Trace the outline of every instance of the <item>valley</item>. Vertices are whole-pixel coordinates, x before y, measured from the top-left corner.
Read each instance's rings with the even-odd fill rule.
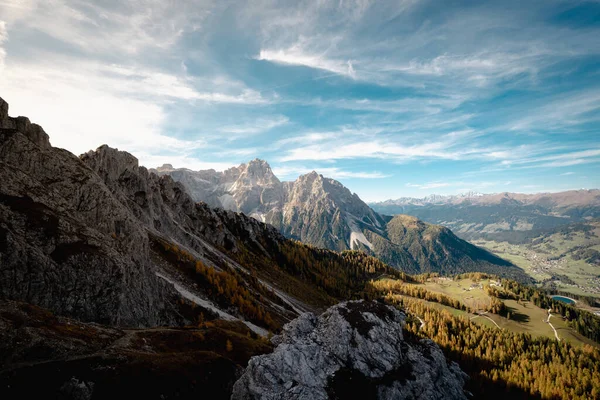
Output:
[[[600,294],[600,220],[596,219],[600,211],[600,190],[583,190],[549,194],[525,195],[508,193],[489,195],[470,193],[460,196],[434,196],[422,199],[407,199],[371,204],[379,212],[401,212],[416,216],[428,222],[441,224],[452,229],[459,237],[487,250],[519,267],[535,280],[538,285],[551,291],[569,293],[576,296],[599,298]],[[587,307],[587,303],[580,306]]]
[[[511,237],[503,234],[495,240],[485,239],[476,239],[471,242],[477,245],[483,247],[521,267],[537,281],[542,287],[579,296],[600,297],[600,223],[597,219],[590,222],[571,224],[543,232],[531,232],[520,238],[518,234]]]
[[[517,300],[509,298],[499,300],[506,306],[500,314],[488,311],[492,305],[495,297],[490,295],[489,288],[503,288],[496,278],[462,278],[432,277],[427,279],[422,283],[402,283],[406,288],[397,288],[398,281],[385,279],[375,282],[374,286],[382,290],[387,287],[395,287],[399,294],[424,302],[427,306],[444,310],[454,315],[479,325],[497,329],[503,329],[516,333],[525,333],[535,337],[555,338],[555,333],[551,326],[546,322],[548,318],[548,311],[537,306],[530,301]],[[560,339],[579,346],[587,345],[600,346],[593,341],[585,337],[573,329],[559,314],[554,313],[551,322],[558,333]],[[420,289],[428,292],[440,294],[458,302],[451,307],[447,305],[410,296],[411,291]]]
[[[533,291],[516,283],[480,274],[465,274],[454,278],[426,275],[407,277],[402,280],[382,278],[372,283],[372,290],[383,296],[386,303],[401,307],[409,312],[408,332],[420,338],[430,338],[440,345],[448,358],[458,362],[473,380],[466,385],[479,398],[493,399],[514,398],[594,398],[598,392],[594,388],[592,393],[581,396],[582,390],[573,386],[573,379],[593,379],[585,366],[579,370],[577,366],[587,365],[585,359],[590,356],[588,366],[596,370],[599,344],[581,334],[586,328],[563,319],[563,315],[569,315],[561,303],[548,302]],[[541,304],[550,304],[552,317],[548,318],[548,310]],[[597,317],[590,317],[589,322],[597,326]],[[542,376],[553,377],[549,380],[538,379]],[[564,351],[571,348],[569,355]]]

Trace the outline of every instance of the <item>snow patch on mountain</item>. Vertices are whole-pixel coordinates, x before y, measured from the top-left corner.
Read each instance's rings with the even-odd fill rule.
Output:
[[[350,246],[352,250],[359,247],[358,243],[361,243],[368,247],[369,249],[374,250],[372,243],[368,241],[364,234],[360,229],[357,224],[353,216],[349,216],[347,220],[349,226],[351,230],[350,239]]]
[[[160,278],[171,284],[178,293],[184,298],[194,303],[199,306],[209,310],[217,314],[222,319],[230,321],[240,321],[257,334],[267,338],[269,333],[266,329],[259,327],[252,323],[238,318],[218,308],[210,301],[199,297],[168,277],[156,271],[155,275]]]

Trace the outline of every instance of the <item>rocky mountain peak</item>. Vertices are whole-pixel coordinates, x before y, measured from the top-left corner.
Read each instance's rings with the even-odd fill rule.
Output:
[[[15,118],[9,116],[9,104],[0,97],[0,129],[15,130],[25,135],[29,139],[41,148],[51,148],[49,137],[42,128],[42,127],[36,124],[32,124],[28,118],[20,116]]]
[[[80,156],[80,158],[93,170],[105,179],[105,181],[116,181],[126,170],[136,174],[139,168],[139,163],[137,158],[131,154],[127,152],[112,148],[107,145],[102,145],[94,151],[90,151]]]
[[[256,181],[269,182],[273,181],[275,182],[279,182],[279,180],[274,174],[269,164],[265,161],[257,158],[253,160],[246,164],[242,164],[239,168],[240,172],[241,170],[240,178],[252,181]]]
[[[1,98],[0,99],[0,121],[3,121],[8,118],[8,111],[9,107],[8,103]]]
[[[428,398],[467,399],[462,389],[467,377],[456,363],[448,363],[439,347],[430,340],[414,340],[405,337],[403,330],[405,315],[396,309],[377,302],[349,301],[332,307],[318,317],[308,312],[286,325],[281,334],[272,340],[276,347],[273,353],[252,358],[245,372],[234,386],[232,399],[317,399],[340,398],[414,399]]]

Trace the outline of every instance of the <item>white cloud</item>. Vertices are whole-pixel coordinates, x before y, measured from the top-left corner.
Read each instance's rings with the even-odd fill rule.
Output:
[[[511,160],[506,160],[502,163],[505,165],[513,165],[522,166],[519,168],[560,167],[600,161],[600,149],[587,149],[589,150],[584,150],[564,152],[564,151],[559,154],[542,155],[537,157],[526,158],[524,157]]]
[[[146,49],[153,48],[165,49],[173,45],[181,36],[184,31],[198,29],[209,14],[211,1],[195,1],[179,2],[175,8],[171,3],[158,0],[128,0],[110,3],[75,0],[71,1],[61,0],[3,0],[0,4],[0,13],[9,25],[19,25],[21,29],[29,29],[39,31],[61,41],[78,47],[84,51],[94,54],[110,54],[121,53],[130,55],[137,54]]]
[[[508,154],[508,150],[491,147],[482,148],[470,143],[471,139],[468,135],[451,135],[433,140],[415,137],[410,140],[384,133],[381,128],[373,130],[368,136],[362,134],[362,130],[348,131],[359,133],[352,136],[342,132],[333,132],[328,136],[316,136],[314,141],[307,140],[307,144],[300,140],[301,145],[291,149],[279,158],[283,162],[306,160],[320,160],[320,161],[363,158],[386,159],[394,161],[404,161],[416,159],[444,159],[449,160],[482,159],[487,160],[502,154]],[[300,138],[312,138],[305,135]]]
[[[261,94],[253,90],[245,88],[237,93],[210,92],[198,90],[194,87],[193,78],[181,77],[161,72],[116,65],[105,66],[100,64],[93,64],[88,66],[87,73],[99,79],[104,79],[108,82],[118,80],[119,86],[114,89],[126,94],[139,96],[144,95],[157,96],[161,98],[171,98],[190,101],[195,100],[216,103],[249,104],[263,104],[268,102]]]
[[[356,78],[356,73],[351,60],[336,60],[327,58],[327,54],[316,54],[305,51],[299,44],[297,44],[287,49],[279,50],[262,49],[256,59],[259,60],[268,61],[280,64],[294,65],[323,70],[352,78]]]
[[[8,34],[5,21],[0,20],[0,73],[4,72],[3,71],[5,61],[6,53],[2,46],[4,42],[8,41]]]
[[[58,59],[47,64],[6,64],[4,72],[0,78],[0,91],[11,106],[11,114],[26,115],[44,127],[49,134],[53,145],[65,148],[75,153],[81,153],[105,143],[114,147],[119,147],[135,154],[174,153],[188,153],[204,146],[204,141],[200,138],[181,139],[169,136],[164,105],[174,101],[198,101],[240,103],[262,103],[262,98],[246,92],[237,94],[205,93],[198,91],[186,79],[163,73],[134,68],[108,66],[93,62],[70,62],[71,60]]]
[[[526,116],[517,120],[509,125],[510,131],[530,131],[549,130],[560,131],[587,122],[596,121],[600,121],[600,115],[596,112],[600,110],[600,90],[596,89],[591,89],[574,93],[563,93],[552,98],[544,105],[528,111]]]
[[[228,134],[227,138],[230,139],[248,136],[262,133],[278,127],[283,126],[289,123],[289,118],[281,115],[271,118],[258,118],[252,122],[236,125],[229,125],[221,127],[220,131]]]
[[[417,184],[407,183],[406,186],[409,187],[417,188],[423,190],[432,189],[451,186],[450,185],[450,184],[446,182],[432,182],[428,183],[422,184]]]
[[[471,82],[477,86],[486,86],[491,83],[507,77],[513,77],[525,73],[536,75],[535,59],[543,54],[531,51],[520,54],[513,54],[497,52],[492,53],[440,55],[428,61],[412,60],[406,64],[382,66],[382,72],[399,72],[414,75],[442,77],[449,76],[453,79],[460,78]]]
[[[312,172],[314,170],[325,177],[336,179],[348,179],[352,178],[363,179],[380,179],[390,177],[390,175],[375,171],[370,172],[364,171],[350,171],[334,167],[317,168],[313,168],[302,166],[282,165],[273,168],[274,174],[281,179],[289,179],[294,180],[299,176]]]

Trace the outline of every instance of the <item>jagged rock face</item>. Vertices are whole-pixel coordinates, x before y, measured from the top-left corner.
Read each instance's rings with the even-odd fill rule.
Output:
[[[266,214],[275,210],[280,209],[284,202],[284,186],[273,173],[269,165],[264,161],[256,159],[248,163],[220,172],[213,170],[200,171],[196,172],[185,169],[174,169],[169,163],[152,171],[162,175],[170,175],[174,180],[183,183],[195,201],[204,202],[213,207],[218,207],[237,212],[242,212],[265,223]]]
[[[277,346],[273,353],[252,358],[245,372],[234,386],[232,400],[302,399],[311,400],[335,398],[406,399],[467,399],[462,389],[467,378],[456,363],[448,363],[438,346],[430,340],[410,341],[405,340],[402,329],[405,316],[394,308],[375,302],[356,301],[338,304],[319,316],[304,314],[284,327],[282,334],[273,338],[273,343]]]
[[[0,129],[20,132],[26,136],[37,145],[43,148],[49,148],[50,146],[49,137],[40,126],[36,124],[32,124],[28,118],[20,116],[15,118],[10,117],[8,114],[9,106],[7,102],[0,98]]]
[[[281,227],[284,234],[318,246],[338,250],[357,249],[361,248],[365,249],[371,246],[362,233],[364,229],[382,233],[381,227],[385,224],[383,218],[372,211],[357,195],[352,193],[339,182],[324,177],[315,172],[300,177],[289,187],[286,203],[283,208]]]
[[[148,240],[145,230],[124,205],[118,202],[101,179],[72,154],[50,146],[48,136],[36,125],[29,124],[26,118],[8,118],[6,102],[2,102],[2,119],[0,133],[0,297],[21,300],[40,305],[61,314],[72,315],[84,320],[136,326],[176,323],[178,318],[170,303],[175,301],[175,292],[156,278],[148,258]]]
[[[174,181],[169,175],[158,176],[139,166],[137,159],[128,153],[102,146],[95,151],[91,151],[81,156],[81,160],[105,180],[106,184],[117,198],[130,209],[137,218],[153,230],[195,251],[201,256],[216,250],[205,245],[208,243],[236,253],[239,240],[253,249],[263,249],[258,239],[276,242],[284,239],[273,227],[259,223],[256,219],[246,217],[234,212],[221,209],[212,209],[207,204],[195,203],[181,184]]]
[[[281,182],[273,173],[267,162],[257,159],[248,163],[220,172],[209,170],[197,172],[185,169],[174,169],[171,165],[167,164],[154,170],[161,175],[168,175],[184,185],[194,200],[207,203],[211,206],[240,212],[272,225],[285,235],[317,246],[336,250],[365,249],[370,247],[361,230],[366,229],[380,233],[385,221],[381,216],[371,210],[357,195],[352,193],[340,183],[332,179],[325,178],[315,172],[301,176],[294,182]]]
[[[46,134],[24,118],[8,118],[8,106],[1,100],[0,143],[0,298],[19,300],[45,307],[58,314],[70,316],[83,320],[126,326],[176,325],[187,322],[179,313],[180,294],[172,286],[156,275],[160,270],[151,248],[153,238],[161,238],[186,250],[209,266],[224,266],[239,267],[228,257],[242,244],[245,250],[268,256],[264,246],[275,246],[284,239],[274,228],[240,214],[222,210],[213,210],[205,204],[195,203],[181,185],[168,176],[160,177],[139,166],[137,159],[130,154],[105,146],[77,157],[67,151],[51,147]],[[288,310],[280,313],[291,313],[286,318],[298,315]]]

